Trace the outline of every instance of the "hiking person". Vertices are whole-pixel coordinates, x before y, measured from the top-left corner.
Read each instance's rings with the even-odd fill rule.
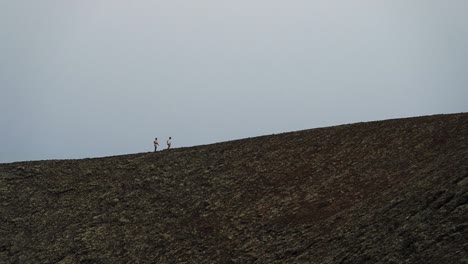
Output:
[[[157,137],[155,138],[153,144],[154,142],[154,152],[158,151],[157,150],[157,148],[159,145]]]
[[[170,149],[171,147],[171,137],[169,137],[169,139],[167,141],[167,149]]]

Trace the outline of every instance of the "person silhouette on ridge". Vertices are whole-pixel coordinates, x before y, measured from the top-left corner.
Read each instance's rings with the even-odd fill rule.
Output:
[[[158,151],[157,150],[157,148],[159,145],[157,138],[158,137],[155,138],[153,144],[154,142],[154,152]]]
[[[167,149],[170,149],[171,147],[171,137],[169,137],[169,139],[167,141]]]

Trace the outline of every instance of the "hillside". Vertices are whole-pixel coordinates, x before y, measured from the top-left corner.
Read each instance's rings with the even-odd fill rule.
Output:
[[[159,152],[77,160],[54,160],[0,164],[0,263],[342,263],[468,263],[468,113],[380,121],[314,129]]]

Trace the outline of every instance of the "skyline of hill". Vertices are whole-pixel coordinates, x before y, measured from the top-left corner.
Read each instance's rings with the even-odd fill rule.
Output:
[[[0,263],[291,263],[468,263],[468,239],[466,230],[468,218],[468,113],[459,113],[359,123],[312,129],[169,150],[88,159],[31,161],[0,164],[0,221]]]

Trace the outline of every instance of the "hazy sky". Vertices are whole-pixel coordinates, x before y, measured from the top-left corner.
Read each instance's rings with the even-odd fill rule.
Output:
[[[158,136],[162,144],[171,135],[175,147],[189,146],[275,133],[355,122],[393,118],[468,111],[468,0],[437,1],[425,0],[335,0],[238,0],[234,1],[214,0],[181,1],[133,0],[28,1],[18,0],[0,0],[0,162],[24,160],[91,157],[151,151],[153,137]]]

